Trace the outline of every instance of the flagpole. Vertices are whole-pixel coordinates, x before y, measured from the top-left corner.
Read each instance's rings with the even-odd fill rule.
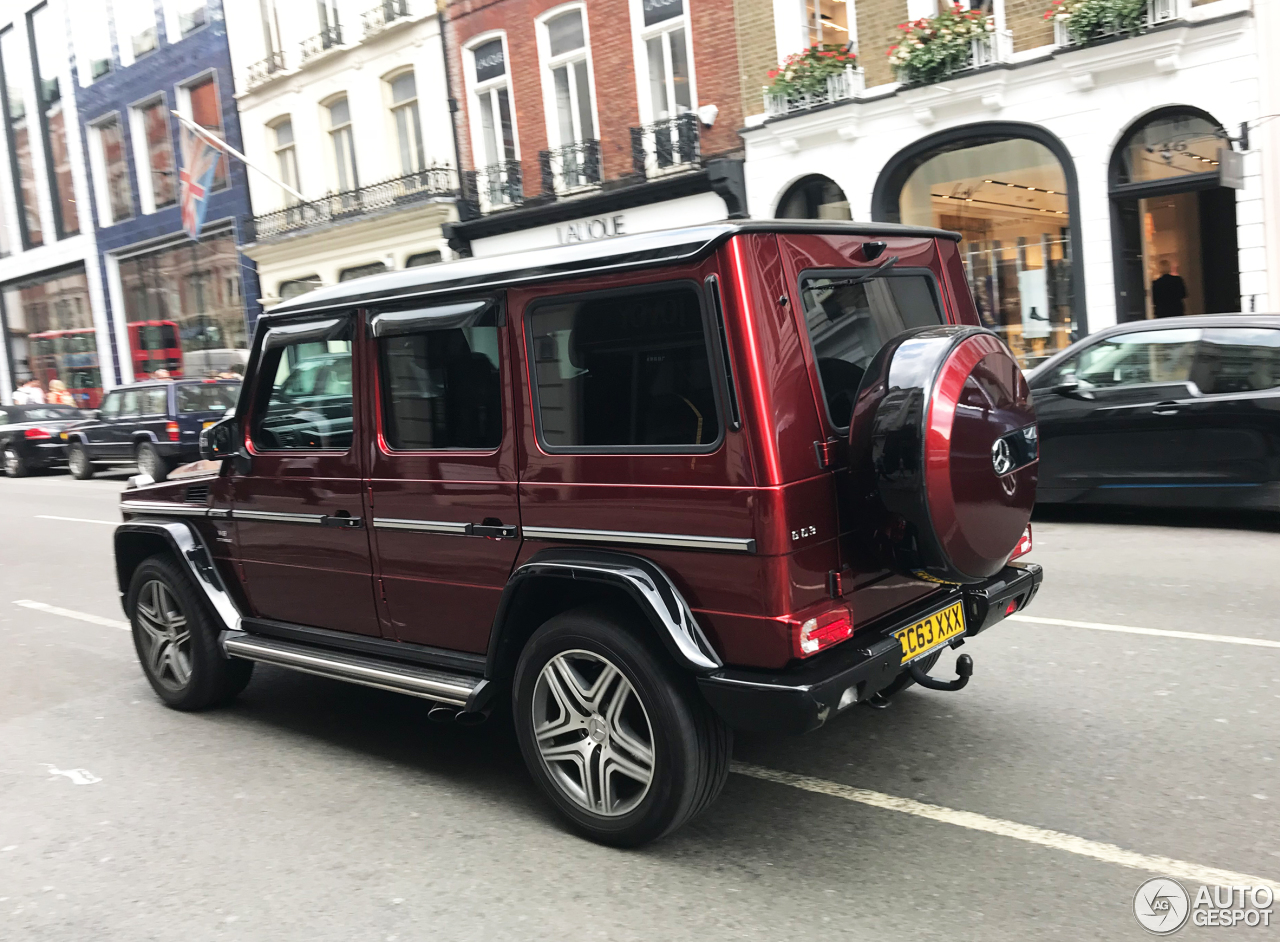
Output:
[[[184,124],[222,150],[240,160],[248,167],[254,170],[292,195],[302,202],[307,202],[306,198],[295,189],[253,163],[242,153],[198,124],[184,116],[175,110],[171,110],[172,114]]]

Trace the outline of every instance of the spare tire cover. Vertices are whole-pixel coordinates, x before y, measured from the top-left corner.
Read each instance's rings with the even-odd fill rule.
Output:
[[[871,522],[876,552],[890,568],[922,580],[945,583],[974,583],[996,574],[1007,562],[1030,519],[1037,483],[1038,437],[1030,391],[1014,357],[996,334],[977,327],[939,326],[906,331],[883,346],[869,366],[860,387],[850,427],[850,455],[855,486],[862,491],[864,511],[881,517]]]

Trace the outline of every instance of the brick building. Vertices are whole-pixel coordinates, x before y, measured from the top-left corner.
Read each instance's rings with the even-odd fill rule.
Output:
[[[465,219],[448,227],[454,251],[484,255],[740,216],[744,208],[740,135],[744,101],[734,25],[735,0],[453,0],[444,9],[448,66],[463,177]]]

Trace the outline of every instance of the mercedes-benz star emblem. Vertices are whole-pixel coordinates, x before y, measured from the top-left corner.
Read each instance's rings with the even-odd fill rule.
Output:
[[[999,476],[1003,476],[1013,469],[1014,461],[1008,439],[1000,438],[995,441],[992,446],[992,462],[995,473]]]

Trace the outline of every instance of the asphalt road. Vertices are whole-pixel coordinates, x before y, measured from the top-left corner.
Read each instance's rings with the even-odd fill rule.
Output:
[[[907,691],[886,710],[855,709],[819,732],[795,740],[739,736],[734,757],[744,766],[795,774],[785,783],[735,773],[717,805],[678,834],[637,852],[597,848],[565,832],[537,794],[503,725],[466,729],[429,725],[425,702],[263,667],[230,709],[188,716],[161,707],[136,666],[112,576],[111,527],[123,474],[82,483],[61,475],[0,481],[0,900],[0,940],[82,940],[777,939],[1117,940],[1149,938],[1131,914],[1134,893],[1167,856],[1191,866],[1280,879],[1280,647],[1032,622],[1007,622],[966,646],[977,672],[963,693]],[[1246,518],[1220,528],[1211,517],[1060,516],[1037,524],[1035,558],[1048,572],[1031,617],[1280,642],[1280,528]],[[1275,938],[1280,930],[1186,927],[1179,938]],[[106,619],[101,625],[16,603],[35,602]]]

